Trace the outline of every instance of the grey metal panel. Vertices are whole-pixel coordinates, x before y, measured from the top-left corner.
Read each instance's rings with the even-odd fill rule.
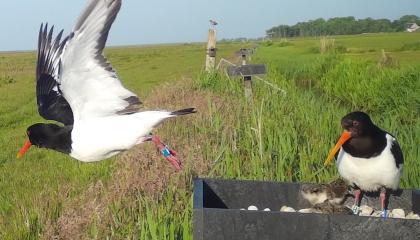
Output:
[[[266,65],[264,64],[248,64],[250,65],[234,66],[230,66],[227,68],[227,72],[228,76],[232,77],[239,76],[250,76],[255,75],[266,74]]]
[[[278,212],[281,206],[286,205],[299,209],[308,207],[308,203],[300,196],[301,183],[288,183],[232,180],[198,179],[194,182],[194,194],[203,193],[202,198],[193,198],[202,201],[202,205],[194,203],[193,217],[194,239],[198,240],[223,239],[235,240],[244,239],[287,239],[327,239],[363,239],[369,240],[378,239],[386,240],[397,239],[420,239],[420,221],[404,219],[386,219],[371,217],[362,217],[351,215],[306,214]],[[406,212],[413,211],[419,214],[420,208],[420,192],[416,190],[400,190],[392,193],[389,202],[389,208],[403,208]],[[362,200],[362,204],[368,203],[379,209],[379,200],[376,194],[366,194]],[[273,212],[238,210],[242,208],[246,208],[250,205],[254,205],[261,209],[269,207]],[[351,206],[353,198],[346,199]],[[196,192],[197,187],[202,189]]]
[[[308,214],[309,215],[278,212],[271,212],[234,210],[212,209],[202,209],[203,227],[199,232],[202,236],[201,240],[259,240],[282,239],[307,240],[321,240],[326,239],[329,226],[327,216]]]
[[[416,240],[420,239],[420,221],[416,220],[396,219],[385,219],[370,217],[363,217],[344,215],[332,215],[308,213],[307,214],[299,213],[277,212],[250,211],[225,209],[214,209],[204,208],[203,210],[194,210],[194,221],[198,217],[203,221],[200,229],[194,229],[194,240],[211,240],[215,239],[220,240],[241,240],[245,239],[252,240],[278,239],[287,240],[371,240],[377,239],[386,240],[404,239],[405,240]]]

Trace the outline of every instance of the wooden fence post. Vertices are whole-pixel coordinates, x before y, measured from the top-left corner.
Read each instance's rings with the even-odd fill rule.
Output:
[[[244,84],[245,96],[248,101],[252,100],[252,76],[250,75],[246,75],[248,76],[243,76]]]
[[[216,61],[216,30],[214,29],[209,29],[208,42],[206,52],[206,66],[205,68],[206,72],[210,72],[214,70]]]
[[[227,68],[227,75],[230,77],[237,77],[241,76],[243,79],[244,86],[245,96],[247,100],[252,101],[252,77],[253,75],[257,75],[266,74],[266,66],[263,64],[248,64],[246,63],[247,59],[248,56],[254,52],[249,49],[240,49],[237,53],[236,51],[237,56],[241,56],[241,60],[242,60],[241,66],[231,66]]]

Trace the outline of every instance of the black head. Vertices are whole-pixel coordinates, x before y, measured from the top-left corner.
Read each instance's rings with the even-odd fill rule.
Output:
[[[37,123],[27,128],[27,133],[29,140],[30,141],[32,145],[43,148],[48,148],[51,143],[56,139],[57,133],[58,135],[61,131],[63,127],[53,124],[47,124]]]
[[[18,154],[18,157],[20,157],[29,149],[31,145],[34,145],[41,148],[47,148],[55,150],[60,152],[67,153],[71,153],[71,132],[72,128],[67,126],[63,127],[53,124],[49,124],[37,123],[27,128],[27,133],[29,140],[25,144]]]
[[[325,165],[330,164],[332,160],[341,147],[343,147],[345,151],[353,156],[358,157],[369,157],[374,155],[378,153],[379,149],[383,147],[386,143],[385,132],[374,125],[369,116],[365,112],[355,111],[357,112],[352,112],[343,117],[341,121],[341,124],[344,130],[341,136],[338,140],[336,144],[331,150],[324,164]]]
[[[343,129],[350,132],[352,138],[356,138],[368,134],[372,129],[377,127],[373,124],[373,123],[370,118],[366,113],[357,111],[358,112],[352,112],[343,117],[341,121],[341,126],[342,124]]]

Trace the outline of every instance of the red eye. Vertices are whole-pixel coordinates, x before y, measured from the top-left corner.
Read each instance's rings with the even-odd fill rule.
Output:
[[[353,121],[352,125],[353,123],[353,126],[358,126],[359,124],[359,122],[357,121]]]

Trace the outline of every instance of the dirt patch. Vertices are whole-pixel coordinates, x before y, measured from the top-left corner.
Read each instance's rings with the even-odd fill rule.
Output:
[[[209,161],[204,158],[202,151],[202,145],[209,144],[207,137],[193,129],[210,118],[209,105],[222,109],[227,100],[216,96],[207,91],[194,89],[192,85],[192,80],[185,79],[175,84],[165,84],[153,92],[145,102],[145,109],[169,109],[173,110],[191,107],[198,109],[196,114],[181,117],[169,120],[159,127],[155,133],[181,155],[184,167],[183,172],[176,172],[170,164],[166,162],[151,143],[142,144],[119,156],[116,163],[116,169],[110,181],[105,184],[98,182],[94,183],[78,198],[66,203],[57,221],[46,223],[43,234],[43,239],[89,239],[87,232],[94,221],[96,226],[103,226],[105,232],[113,220],[108,206],[121,200],[140,195],[158,200],[167,187],[169,182],[173,186],[184,189],[188,186],[191,175],[204,175],[208,172],[210,165]]]

